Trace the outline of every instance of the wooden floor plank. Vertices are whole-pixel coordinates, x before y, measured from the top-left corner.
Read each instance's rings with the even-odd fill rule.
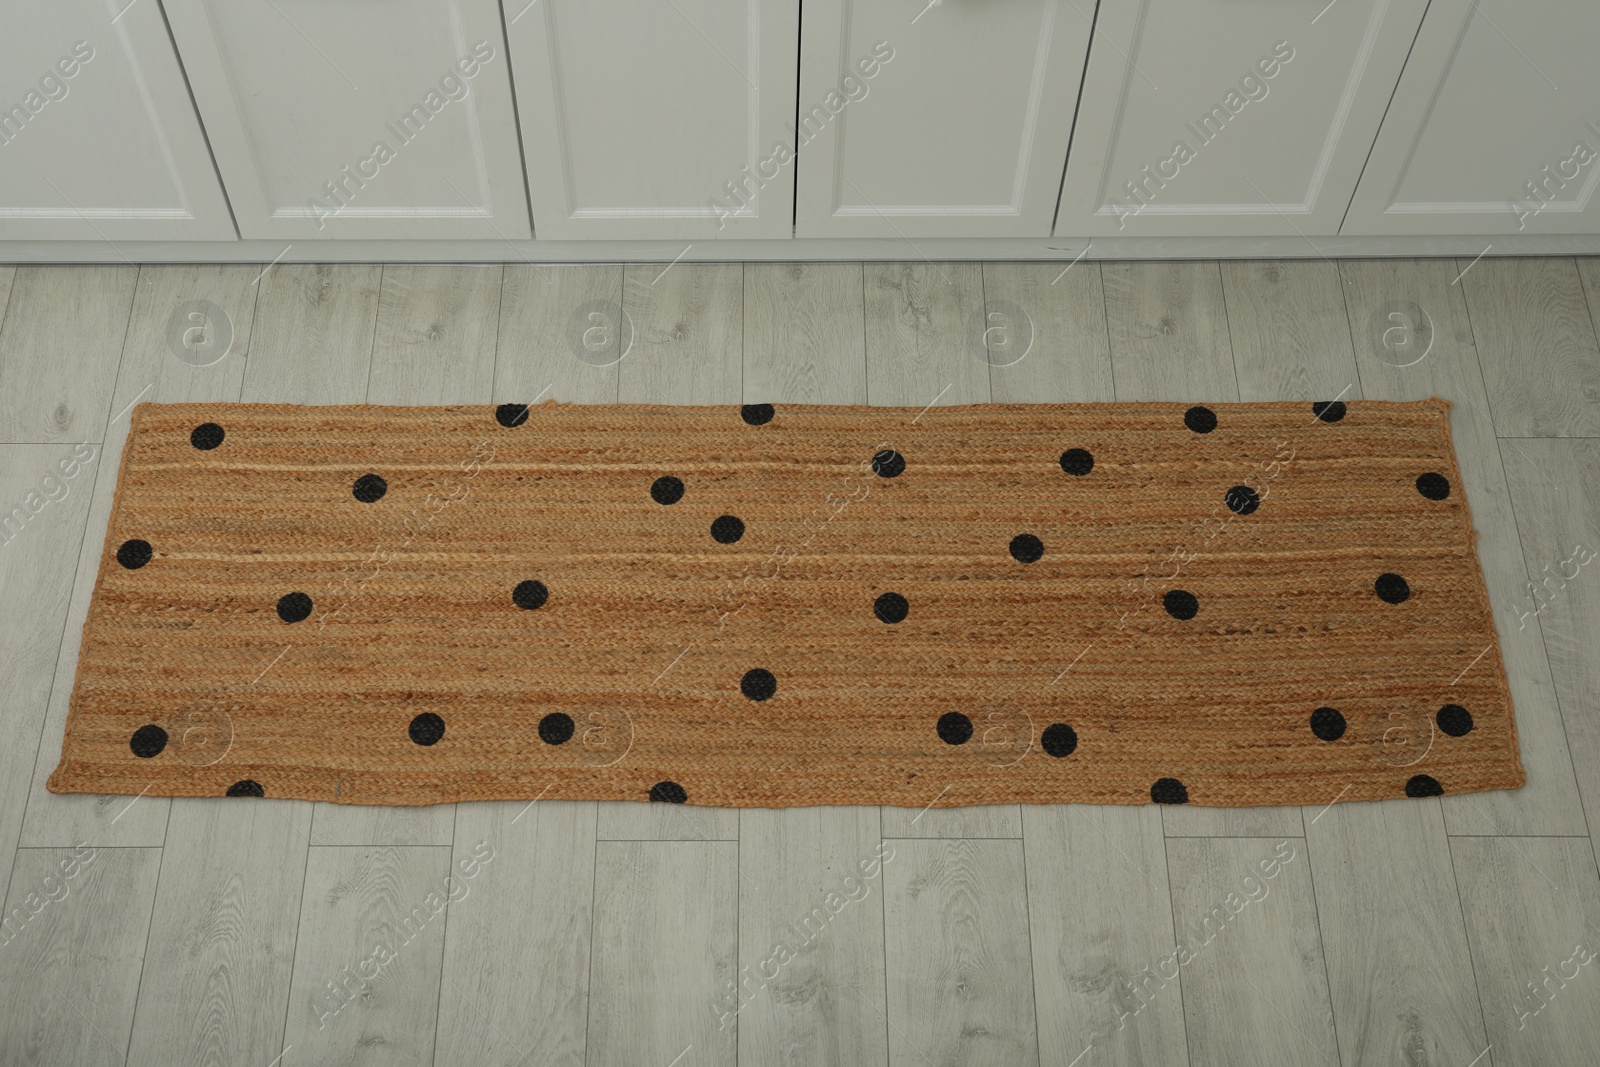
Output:
[[[623,801],[598,801],[597,837],[603,841],[655,840],[666,841],[712,841],[735,842],[738,838],[738,810],[733,809]]]
[[[1307,825],[1307,845],[1343,1065],[1408,1063],[1467,1064],[1484,1048],[1482,1014],[1471,976],[1471,965],[1440,806],[1432,799],[1401,802],[1337,804]]]
[[[371,404],[411,405],[488,404],[492,396],[502,279],[500,266],[391,264],[383,269],[372,353],[371,373],[366,399]]]
[[[867,379],[870,404],[909,407],[982,403],[991,400],[987,362],[969,334],[973,319],[983,314],[982,270],[977,263],[871,263],[864,265]]]
[[[1201,262],[1103,263],[1102,273],[1110,350],[1118,401],[1162,400],[1198,403],[1237,401],[1239,397],[1228,330],[1227,313],[1218,264]]]
[[[261,276],[251,357],[247,363],[242,400],[253,403],[360,404],[366,399],[382,270],[380,266],[339,264],[279,265],[269,269]]]
[[[500,305],[494,392],[495,403],[530,403],[536,398],[576,403],[616,403],[620,361],[632,357],[636,339],[631,321],[622,314],[623,266],[603,264],[541,266],[505,265]]]
[[[1597,335],[1600,335],[1600,256],[1578,257],[1575,262],[1581,279],[1584,285],[1586,298],[1591,324]]]
[[[741,403],[743,296],[742,267],[738,264],[679,264],[663,270],[652,264],[625,266],[623,306],[634,331],[633,352],[619,364],[619,398],[622,403],[711,405]]]
[[[1340,1064],[1310,869],[1302,839],[1168,838],[1167,851],[1179,951],[1176,961],[1161,960],[1134,990],[1138,1004],[1153,1004],[1169,991],[1175,975],[1182,992],[1190,1061],[1192,1067],[1231,1067],[1242,1064]]]
[[[893,861],[897,844],[881,840],[877,808],[857,806],[743,810],[740,814],[741,891],[738,928],[741,987],[718,1005],[717,1026],[737,1028],[740,1061],[786,1067],[837,1067],[888,1063],[884,971],[884,866]]]
[[[0,746],[0,854],[9,857],[21,838],[36,762],[55,762],[60,753],[61,729],[46,734],[44,725],[58,688],[70,688],[70,675],[57,686],[59,660],[68,646],[75,661],[78,633],[64,629],[70,611],[74,561],[83,538],[99,444],[0,445],[0,506],[4,507],[0,561],[0,728],[10,742]]]
[[[1600,436],[1600,350],[1577,268],[1570,258],[1506,257],[1482,259],[1461,277],[1496,427],[1501,436]]]
[[[1042,1064],[1171,1065],[1187,1063],[1182,994],[1175,982],[1159,996],[1140,997],[1137,992],[1147,972],[1176,950],[1161,814],[1154,806],[1023,805],[1023,820],[1034,982],[1038,1005],[1040,1059]]]
[[[148,266],[141,268],[103,444],[69,488],[90,498],[87,524],[77,559],[65,639],[58,656],[44,738],[35,767],[22,840],[24,845],[65,847],[85,842],[110,846],[161,845],[167,828],[169,799],[144,797],[130,807],[131,796],[48,795],[44,783],[58,762],[76,671],[80,637],[104,551],[122,450],[130,427],[135,404],[238,400],[250,347],[260,265]],[[183,718],[163,725],[186,758],[209,759],[204,746],[224,754],[230,739],[189,713],[197,709],[174,710]]]
[[[1587,1064],[1600,1062],[1600,979],[1594,972],[1600,955],[1600,885],[1589,841],[1577,838],[1459,837],[1450,841],[1494,1067],[1542,1067],[1549,1064]]]
[[[640,1064],[670,1064],[689,1054],[697,1065],[733,1065],[737,1060],[736,1027],[718,1028],[714,1011],[744,977],[737,969],[737,924],[739,881],[737,845],[686,841],[601,842],[597,849],[586,1063],[591,1067],[636,1067]]]
[[[1023,830],[1023,821],[1018,805],[977,805],[971,806],[917,809],[884,806],[881,811],[884,836],[893,839],[990,839],[1021,838]]]
[[[17,269],[14,265],[0,265],[0,331],[4,330],[4,321]]]
[[[1537,598],[1526,597],[1523,610],[1531,611],[1546,652],[1590,833],[1600,832],[1600,724],[1594,712],[1600,705],[1600,547],[1600,441],[1504,440],[1502,446],[1512,487],[1511,494],[1528,573],[1536,580]],[[1584,826],[1573,818],[1538,833],[1584,833]]]
[[[19,849],[6,903],[0,974],[0,1063],[37,1067],[122,1067],[125,1062],[161,861],[161,849],[84,847],[71,849]]]
[[[1242,400],[1266,398],[1312,402],[1359,395],[1355,362],[1338,267],[1330,261],[1309,259],[1296,261],[1228,261],[1220,264],[1234,361]]]
[[[179,1064],[224,1064],[268,1061],[281,1050],[306,869],[312,806],[302,802],[267,802],[245,798],[179,799],[171,803],[171,831],[162,857],[166,876],[157,890],[128,1063],[145,1067]]]
[[[72,443],[101,441],[110,415],[110,400],[140,270],[130,266],[17,267],[0,336],[0,442]]]
[[[435,1030],[446,919],[452,893],[450,849],[437,847],[377,848],[310,847],[297,935],[284,1043],[283,1067],[336,1064],[394,1067],[426,1067],[434,1062]]]
[[[1522,790],[1444,797],[1447,829],[1453,834],[1587,833],[1560,713],[1533,604],[1523,592],[1528,576],[1499,443],[1495,435],[1461,285],[1451,285],[1459,270],[1450,260],[1367,260],[1340,263],[1364,396],[1374,400],[1415,400],[1437,395],[1451,401],[1450,423],[1454,448],[1465,485],[1451,489],[1466,494],[1516,714],[1519,747],[1529,783]],[[1416,761],[1438,736],[1425,708],[1418,717],[1403,721],[1389,749],[1391,763],[1406,765]]]
[[[754,263],[744,266],[744,350],[743,401],[749,403],[820,404],[860,404],[866,402],[866,378],[863,271],[859,263]]]
[[[452,875],[463,883],[448,911],[435,1063],[514,1067],[525,1062],[556,1067],[582,1067],[585,1061],[594,882],[596,807],[592,802],[543,801],[458,804]]]
[[[993,1067],[1040,1064],[1034,1003],[1025,865],[1021,841],[893,841],[893,859],[884,866],[884,911],[890,1063],[898,1067],[927,1063],[958,1063]]]
[[[1097,263],[1081,262],[1073,264],[1010,262],[982,264],[986,343],[981,346],[989,364],[992,398],[996,403],[1080,403],[1110,401],[1115,398],[1100,267]]]

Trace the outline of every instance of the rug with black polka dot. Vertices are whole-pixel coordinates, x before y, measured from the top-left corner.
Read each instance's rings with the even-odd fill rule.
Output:
[[[433,408],[140,405],[125,449],[53,791],[415,804],[487,799],[590,798],[756,807],[850,803],[917,807],[1022,802],[1297,804],[1445,795],[1523,785],[1508,689],[1448,427],[1447,402],[989,405],[921,410],[770,405],[700,408],[547,404]]]

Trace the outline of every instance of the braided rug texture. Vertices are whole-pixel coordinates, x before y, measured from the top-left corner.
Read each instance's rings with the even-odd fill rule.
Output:
[[[522,406],[411,408],[144,403],[135,412],[83,642],[54,792],[267,797],[400,805],[487,799],[594,798],[760,807],[827,804],[956,805],[1025,802],[1312,804],[1510,788],[1523,785],[1510,698],[1442,399],[1412,403],[996,405],[939,408]]]

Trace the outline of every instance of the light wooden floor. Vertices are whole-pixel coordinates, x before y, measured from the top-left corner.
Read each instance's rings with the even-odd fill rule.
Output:
[[[0,855],[12,855],[0,956],[0,1064],[122,1065],[791,1065],[1208,1064],[1592,1065],[1600,1061],[1600,959],[1600,883],[1591,828],[1600,826],[1600,562],[1578,565],[1600,547],[1600,259],[1462,261],[1029,264],[514,266],[0,267],[0,507],[31,515],[0,551]],[[1529,786],[1514,793],[1273,809],[1050,807],[759,810],[558,802],[380,810],[301,803],[48,795],[130,405],[137,400],[409,404],[522,402],[540,395],[585,402],[939,404],[1036,401],[1451,398],[1454,434],[1512,683]],[[215,343],[180,361],[168,339],[175,311],[208,300],[231,319],[232,352],[215,364]],[[1432,348],[1409,367],[1403,319],[1387,317],[1394,301],[1410,301],[1432,320]],[[604,333],[621,305],[633,340],[622,359]],[[448,870],[467,893],[435,913]]]

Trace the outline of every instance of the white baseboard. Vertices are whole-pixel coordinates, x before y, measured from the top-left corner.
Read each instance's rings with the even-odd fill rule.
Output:
[[[819,239],[680,242],[454,240],[382,241],[333,240],[313,241],[156,242],[0,241],[0,264],[271,262],[380,262],[569,263],[778,261],[1071,260],[1080,256],[1096,260],[1272,258],[1475,257],[1488,251],[1490,255],[1600,255],[1600,234],[1560,235],[1479,236],[1181,237],[1006,239]]]

